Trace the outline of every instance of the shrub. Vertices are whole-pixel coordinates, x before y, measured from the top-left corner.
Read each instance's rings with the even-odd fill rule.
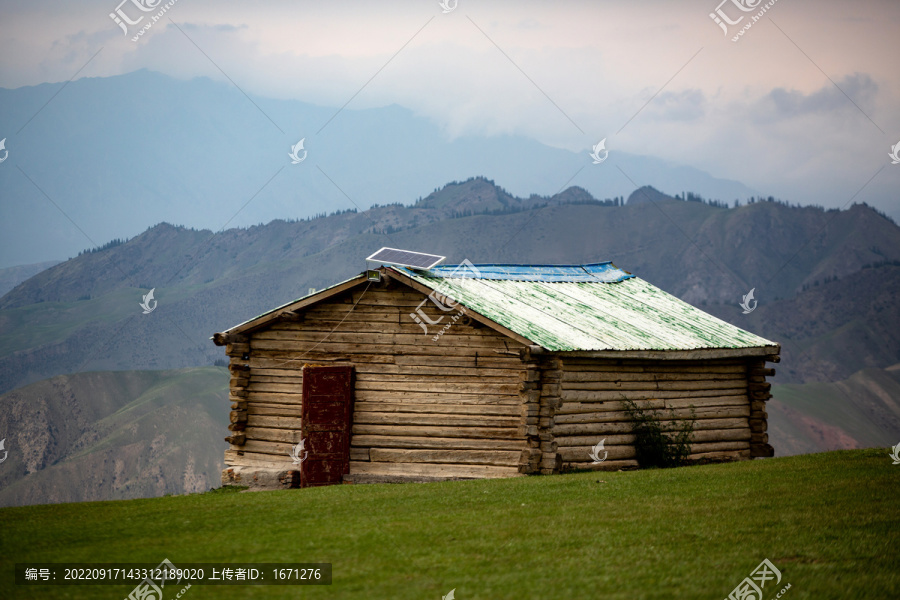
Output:
[[[678,423],[675,418],[675,411],[668,407],[668,421],[671,421],[671,425],[664,427],[662,422],[665,412],[653,409],[643,410],[631,400],[626,400],[626,410],[632,422],[632,432],[635,436],[636,457],[640,468],[658,467],[663,468],[683,466],[690,454],[690,439],[696,420],[696,414],[693,406],[691,406],[691,417]]]

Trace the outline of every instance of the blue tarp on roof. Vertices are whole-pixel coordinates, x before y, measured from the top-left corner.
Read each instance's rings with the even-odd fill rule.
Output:
[[[610,262],[597,263],[585,265],[527,265],[505,264],[483,264],[475,265],[465,262],[459,265],[445,265],[433,267],[428,270],[414,270],[401,267],[394,267],[412,276],[422,276],[438,278],[496,280],[545,282],[589,282],[616,283],[635,276],[618,268]]]

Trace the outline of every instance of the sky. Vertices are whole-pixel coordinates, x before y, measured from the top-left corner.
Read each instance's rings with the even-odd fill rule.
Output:
[[[35,0],[24,3],[0,2],[0,87],[13,88],[86,77],[110,76],[147,68],[185,79],[202,76],[229,82],[251,96],[295,99],[330,107],[365,108],[399,104],[437,123],[448,136],[520,134],[555,147],[587,151],[605,137],[607,150],[652,156],[698,168],[794,203],[841,207],[864,201],[900,220],[900,164],[891,164],[890,152],[900,139],[900,1],[718,0],[615,2],[570,0],[566,2],[445,0],[445,9],[437,0],[309,2],[298,0],[252,3],[229,0],[174,0],[161,19],[134,42],[132,36],[167,3],[156,0],[84,0]],[[132,20],[148,15],[125,34],[109,15],[118,9]],[[720,28],[711,13],[739,23]],[[747,23],[753,23],[736,42],[732,39]]]

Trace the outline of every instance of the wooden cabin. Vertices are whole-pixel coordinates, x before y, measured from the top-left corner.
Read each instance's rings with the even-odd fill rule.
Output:
[[[389,264],[289,303],[213,336],[230,358],[231,425],[222,484],[291,487],[348,483],[507,477],[583,469],[616,469],[637,465],[625,400],[646,408],[673,408],[678,418],[696,414],[690,460],[741,460],[774,455],[767,438],[765,401],[770,398],[765,361],[778,362],[781,346],[718,319],[608,263],[564,266],[482,265],[438,266],[424,271]],[[597,463],[590,451],[604,440],[604,461]]]

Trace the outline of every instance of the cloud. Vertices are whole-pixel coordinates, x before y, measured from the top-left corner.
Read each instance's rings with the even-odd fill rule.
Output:
[[[696,121],[705,115],[707,102],[704,93],[698,89],[689,89],[676,92],[661,92],[652,102],[652,113],[657,119],[669,121]]]
[[[870,75],[863,73],[854,73],[843,78],[837,82],[837,87],[829,81],[820,89],[808,94],[795,90],[788,90],[781,87],[773,89],[761,99],[754,111],[759,121],[791,119],[816,114],[825,114],[857,109],[855,105],[870,114],[875,108],[879,87]]]
[[[900,83],[894,59],[900,52],[900,2],[885,0],[851,4],[833,1],[780,3],[736,45],[707,17],[715,3],[694,5],[651,0],[638,4],[586,1],[461,2],[458,9],[445,16],[436,1],[420,3],[360,0],[326,3],[298,0],[251,4],[236,0],[179,0],[169,14],[192,41],[165,19],[134,43],[107,16],[119,0],[86,0],[76,3],[53,0],[35,0],[2,8],[7,35],[0,37],[0,86],[9,87],[70,79],[100,47],[104,48],[78,77],[110,76],[146,68],[181,78],[208,77],[238,86],[254,99],[296,99],[321,106],[359,108],[399,104],[436,123],[450,137],[513,134],[579,152],[607,136],[609,147],[687,164],[793,201],[829,204],[829,197],[850,197],[886,159],[886,150],[900,138]],[[884,171],[866,191],[900,173],[900,165]],[[854,101],[888,134],[889,140],[853,105]],[[896,194],[884,193],[885,198],[900,210]],[[824,76],[817,64],[835,80],[847,97]]]

